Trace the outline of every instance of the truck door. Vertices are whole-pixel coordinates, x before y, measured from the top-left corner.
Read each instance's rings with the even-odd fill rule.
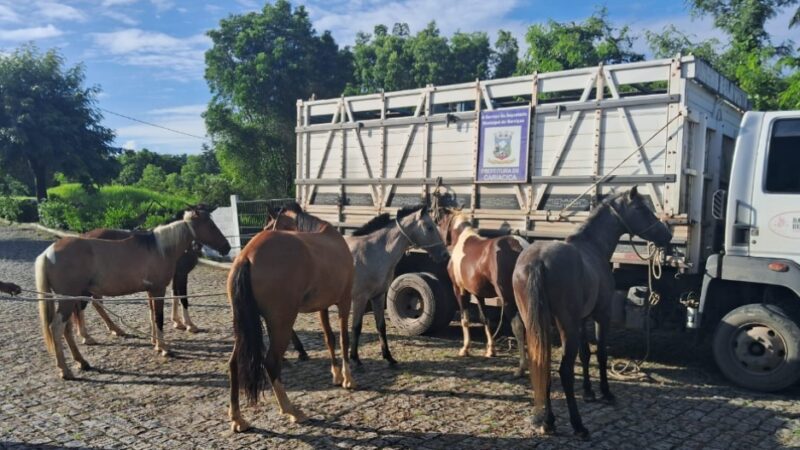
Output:
[[[791,259],[800,263],[800,111],[790,113],[770,113],[765,116],[764,125],[766,129],[759,144],[758,159],[754,161],[756,165],[752,204],[755,211],[755,228],[751,231],[750,256]]]

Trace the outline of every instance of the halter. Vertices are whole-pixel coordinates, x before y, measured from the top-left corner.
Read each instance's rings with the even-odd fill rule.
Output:
[[[283,207],[281,207],[278,213],[274,219],[273,220],[273,225],[272,223],[271,231],[275,231],[277,228],[278,223],[279,219],[285,208]]]
[[[630,227],[613,205],[610,201],[608,204],[609,208],[612,213],[619,221],[627,231],[630,239],[634,235],[640,236],[661,223],[660,221],[656,221],[647,227],[640,231],[635,233],[632,231]]]
[[[184,220],[184,221],[188,228],[192,236],[193,240],[197,240],[196,232],[195,231],[192,224],[191,224],[190,220]]]
[[[408,240],[412,247],[421,248],[430,248],[434,247],[443,246],[444,248],[444,243],[437,243],[425,245],[421,245],[415,242],[404,230],[402,225],[396,217],[395,221],[401,234]]]

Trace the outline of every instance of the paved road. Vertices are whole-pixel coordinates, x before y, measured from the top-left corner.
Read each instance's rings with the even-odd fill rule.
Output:
[[[310,351],[311,361],[296,363],[290,351],[291,365],[283,371],[289,395],[314,420],[308,425],[293,425],[279,415],[272,397],[243,411],[256,430],[236,436],[229,431],[227,417],[227,359],[231,346],[231,321],[224,297],[195,300],[194,319],[205,331],[194,335],[169,329],[165,335],[175,354],[170,360],[157,356],[144,336],[125,339],[108,337],[93,310],[87,316],[90,328],[100,345],[81,348],[85,356],[98,370],[80,373],[80,381],[64,382],[57,378],[53,362],[45,351],[39,329],[36,304],[0,302],[0,448],[327,448],[721,448],[769,448],[800,446],[800,387],[778,395],[756,394],[731,387],[714,370],[707,347],[694,347],[688,339],[668,334],[654,336],[653,363],[647,365],[654,381],[611,382],[619,405],[580,404],[585,424],[593,434],[590,443],[573,439],[556,375],[554,404],[559,435],[544,438],[532,436],[528,419],[531,407],[528,382],[512,378],[514,359],[508,351],[493,359],[457,357],[459,329],[438,338],[408,338],[390,335],[394,356],[403,363],[398,370],[387,369],[381,361],[373,323],[368,319],[362,354],[365,370],[355,374],[359,388],[351,393],[330,385],[329,365],[315,316],[305,316],[299,321],[298,332]],[[0,278],[33,289],[32,261],[51,242],[48,236],[14,228],[0,226]],[[202,266],[191,274],[191,292],[220,292],[223,288],[226,272]],[[616,333],[610,349],[612,357],[637,357],[644,350],[640,336],[634,333]],[[145,304],[109,306],[140,331],[149,329]],[[481,333],[476,328],[474,345],[480,345]]]

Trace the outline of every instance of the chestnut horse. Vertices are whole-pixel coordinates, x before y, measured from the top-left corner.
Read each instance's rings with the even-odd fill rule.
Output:
[[[292,335],[294,322],[299,313],[318,312],[330,356],[333,382],[347,388],[354,388],[355,384],[350,371],[347,355],[349,344],[347,329],[351,303],[350,298],[354,273],[353,258],[343,237],[331,224],[306,213],[296,204],[290,204],[280,212],[294,222],[298,231],[264,230],[251,239],[233,262],[228,278],[228,292],[233,315],[234,345],[229,362],[230,380],[230,406],[229,413],[232,431],[239,432],[248,429],[249,425],[242,416],[239,403],[239,388],[242,387],[250,403],[255,403],[269,381],[282,414],[288,415],[292,422],[301,422],[308,419],[289,399],[282,384],[281,373],[282,360]],[[328,308],[337,305],[343,355],[341,368],[337,367],[334,337],[329,321]],[[266,322],[270,345],[266,352],[263,339],[262,317]]]
[[[459,352],[459,356],[468,356],[470,343],[468,306],[472,294],[477,298],[479,315],[487,337],[486,357],[495,356],[494,337],[484,311],[486,298],[499,297],[502,303],[503,322],[511,321],[512,329],[519,348],[519,366],[514,375],[521,377],[525,370],[524,329],[515,304],[512,280],[512,275],[518,256],[529,244],[525,239],[519,236],[503,236],[489,239],[478,235],[477,230],[472,226],[468,217],[457,210],[442,207],[443,214],[439,221],[439,226],[446,243],[451,249],[451,259],[448,265],[448,273],[452,282],[461,315],[461,324],[463,332],[463,346]]]
[[[171,285],[174,298],[173,301],[171,318],[174,328],[194,333],[198,333],[199,329],[191,320],[188,309],[188,275],[197,266],[202,249],[202,245],[194,241],[190,247],[181,255],[176,263]],[[143,234],[148,232],[98,228],[82,234],[82,237],[98,239],[115,240],[123,240],[129,238],[135,234]],[[121,337],[126,335],[109,317],[101,302],[96,301],[92,304],[112,335]],[[86,305],[84,301],[77,316],[78,335],[82,338],[83,344],[92,345],[96,343],[85,328],[84,310]],[[159,328],[163,329],[163,310],[155,313]],[[195,207],[199,210],[205,210],[210,214],[216,208],[209,208],[202,204]],[[175,216],[176,220],[181,218],[186,211],[182,211]],[[179,303],[182,307],[182,320],[178,312]]]
[[[554,319],[560,334],[563,350],[559,372],[569,411],[571,425],[576,435],[587,439],[589,434],[583,425],[577,407],[574,394],[574,368],[576,356],[580,351],[584,366],[584,397],[591,400],[594,396],[589,379],[588,366],[589,347],[582,330],[585,319],[594,318],[597,328],[597,356],[600,372],[600,387],[603,400],[611,404],[615,400],[608,387],[606,338],[610,323],[611,302],[614,291],[614,281],[610,261],[622,234],[635,235],[661,246],[667,246],[672,236],[667,226],[658,220],[634,187],[631,191],[610,198],[597,207],[583,225],[564,242],[558,241],[536,242],[522,252],[513,273],[513,286],[517,304],[525,326],[530,364],[530,376],[534,391],[534,409],[533,424],[539,433],[553,433],[555,420],[550,403],[550,324]]]
[[[3,292],[13,296],[21,293],[21,288],[17,285],[13,283],[8,283],[0,281],[0,292]]]
[[[167,286],[172,278],[176,262],[195,240],[227,253],[231,247],[206,210],[186,210],[182,220],[158,227],[151,233],[136,234],[127,239],[118,241],[75,237],[66,237],[58,240],[37,257],[35,264],[36,281],[40,299],[39,310],[46,347],[54,355],[62,378],[71,379],[73,375],[65,363],[60,339],[63,334],[73,357],[83,369],[90,369],[89,365],[82,357],[72,335],[70,316],[76,313],[81,301],[68,299],[53,301],[49,293],[71,296],[112,296],[125,295],[146,291],[150,297],[152,342],[162,355],[168,354],[163,338],[162,329],[156,325],[155,312],[163,309],[163,299],[157,300],[152,298],[164,296]]]

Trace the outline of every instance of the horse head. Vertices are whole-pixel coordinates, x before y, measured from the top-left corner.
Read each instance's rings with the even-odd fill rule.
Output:
[[[399,211],[396,219],[400,228],[401,233],[415,246],[425,249],[436,263],[446,261],[449,257],[449,253],[441,236],[436,224],[430,214],[427,206],[420,207],[409,209],[404,208]]]
[[[628,192],[618,196],[608,204],[611,212],[621,224],[627,233],[636,235],[645,240],[652,242],[661,247],[666,247],[672,239],[672,234],[665,223],[660,221],[646,203],[643,197],[639,194],[636,185]]]
[[[471,225],[471,223],[467,217],[461,212],[462,208],[453,208],[447,207],[441,209],[440,217],[437,224],[440,234],[444,240],[445,245],[449,248],[457,242],[459,236],[466,226],[463,225]]]
[[[211,213],[215,208],[209,207],[203,204],[200,204],[195,206],[191,206],[184,211],[182,218],[189,226],[193,234],[194,240],[210,247],[222,255],[228,254],[231,249],[229,242],[216,225],[211,217]]]
[[[274,230],[297,231],[296,215],[292,215],[292,212],[284,207],[277,208],[275,207],[269,206],[267,210],[267,216],[265,221],[264,230]]]

